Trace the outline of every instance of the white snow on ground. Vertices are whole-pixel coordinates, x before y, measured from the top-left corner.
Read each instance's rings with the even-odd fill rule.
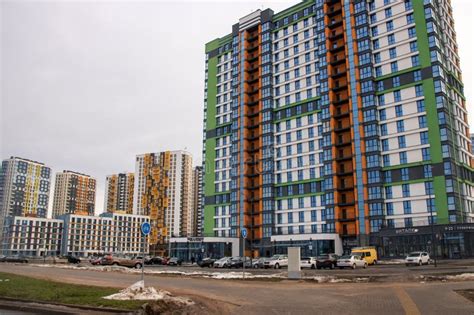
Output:
[[[110,295],[102,298],[112,300],[143,300],[152,301],[163,300],[170,301],[176,304],[181,305],[191,305],[195,303],[191,300],[184,297],[174,297],[170,292],[163,290],[157,290],[153,287],[144,287],[144,281],[141,280],[115,294]]]
[[[462,273],[464,274],[454,275],[450,275],[446,276],[447,281],[448,280],[463,281],[467,281],[474,280],[474,273]]]
[[[377,264],[382,265],[393,265],[404,264],[404,259],[392,259],[388,260],[383,260],[377,261]]]
[[[138,281],[132,285],[122,290],[118,293],[103,297],[104,299],[115,300],[161,300],[170,295],[170,293],[166,291],[162,290],[157,291],[154,287],[144,287],[144,281]]]
[[[369,278],[356,278],[352,279],[344,278],[339,278],[332,276],[315,276],[317,277],[306,278],[314,280],[319,283],[341,283],[360,282],[368,282],[369,280]]]
[[[194,277],[202,277],[216,279],[239,279],[243,278],[242,272],[207,272],[195,271],[189,272],[177,270],[153,270],[145,268],[144,274],[153,274],[174,275]],[[66,269],[86,270],[103,271],[116,271],[126,273],[142,273],[141,269],[134,269],[125,267],[117,266],[83,266],[61,265],[43,265],[40,264],[32,266],[43,267],[48,267]],[[264,275],[255,275],[246,271],[245,278],[261,279],[278,278],[286,278],[285,273],[272,274]]]

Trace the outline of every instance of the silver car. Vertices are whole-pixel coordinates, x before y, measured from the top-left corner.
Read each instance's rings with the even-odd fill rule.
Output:
[[[337,266],[341,269],[346,268],[344,267],[349,267],[353,269],[356,269],[356,267],[360,267],[367,268],[368,264],[361,256],[357,255],[351,255],[345,255],[341,257],[337,260]]]
[[[224,257],[214,262],[213,266],[215,267],[213,268],[228,268],[226,267],[230,266],[230,262],[232,258],[230,257]]]

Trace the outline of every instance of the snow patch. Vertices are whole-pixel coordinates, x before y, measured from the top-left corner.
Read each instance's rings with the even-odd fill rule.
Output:
[[[403,264],[406,262],[402,259],[391,259],[389,260],[383,260],[377,261],[377,264],[382,265],[394,265]]]
[[[370,278],[362,278],[360,277],[352,279],[344,278],[340,278],[332,276],[318,276],[309,278],[307,278],[315,281],[318,283],[353,283],[368,282]]]
[[[173,296],[170,292],[163,290],[157,290],[153,287],[144,287],[144,280],[141,280],[115,294],[110,295],[102,298],[110,300],[138,300],[155,301],[162,300],[170,302],[182,306],[193,305],[194,303],[191,299],[183,297],[177,297]]]
[[[454,275],[450,275],[446,276],[446,280],[463,281],[467,281],[474,280],[474,273],[462,273],[464,274]]]
[[[113,300],[160,300],[164,299],[168,295],[170,295],[170,293],[166,291],[162,290],[157,291],[154,287],[144,287],[144,281],[138,281],[132,285],[122,290],[118,293],[114,294],[104,297],[104,299]]]

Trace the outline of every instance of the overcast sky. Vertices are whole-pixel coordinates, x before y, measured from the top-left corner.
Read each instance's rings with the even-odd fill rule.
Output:
[[[68,169],[88,174],[96,178],[98,182],[96,213],[101,213],[103,208],[105,175],[134,170],[135,154],[167,150],[186,149],[192,153],[196,164],[201,163],[202,137],[202,119],[204,76],[204,43],[230,33],[232,25],[241,17],[255,10],[270,7],[277,13],[298,1],[218,1],[214,2],[108,1],[0,1],[1,13],[0,79],[1,109],[0,150],[2,160],[13,155],[43,162],[57,172]],[[452,0],[468,105],[471,112],[474,93],[473,59],[474,45],[472,40],[474,0]],[[469,118],[471,126],[474,122],[474,112]]]

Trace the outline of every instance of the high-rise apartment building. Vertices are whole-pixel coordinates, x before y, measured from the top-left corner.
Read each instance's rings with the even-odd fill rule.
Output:
[[[288,245],[308,244],[318,253],[377,243],[377,233],[384,228],[408,228],[416,226],[473,222],[473,165],[465,100],[450,1],[336,0],[315,0],[301,2],[275,15],[271,9],[250,13],[233,25],[231,33],[206,44],[205,99],[203,160],[206,167],[204,178],[204,233],[236,237],[244,227],[248,230],[247,254],[264,255],[285,250]]]
[[[57,217],[61,215],[68,214],[86,215],[93,216],[95,211],[96,179],[92,178],[91,176],[68,170],[65,170],[61,173],[56,173],[53,204],[53,217]]]
[[[107,176],[106,181],[104,207],[105,212],[112,213],[119,212],[123,213],[132,214],[133,212],[134,179],[134,173],[120,173]]]
[[[193,187],[193,212],[194,216],[193,220],[192,235],[195,236],[202,236],[202,223],[203,217],[202,219],[203,203],[203,192],[202,188],[203,182],[203,166],[197,166],[194,168]]]
[[[42,163],[13,156],[8,159],[3,160],[0,175],[0,232],[2,228],[4,219],[8,216],[22,216],[44,218],[47,216],[50,187],[51,169]]]
[[[135,214],[150,216],[152,231],[150,237],[151,252],[162,253],[167,250],[167,244],[170,237],[188,236],[192,235],[193,209],[193,176],[192,157],[188,152],[182,151],[166,151],[158,153],[150,153],[137,156],[136,160],[134,205],[133,212]]]

